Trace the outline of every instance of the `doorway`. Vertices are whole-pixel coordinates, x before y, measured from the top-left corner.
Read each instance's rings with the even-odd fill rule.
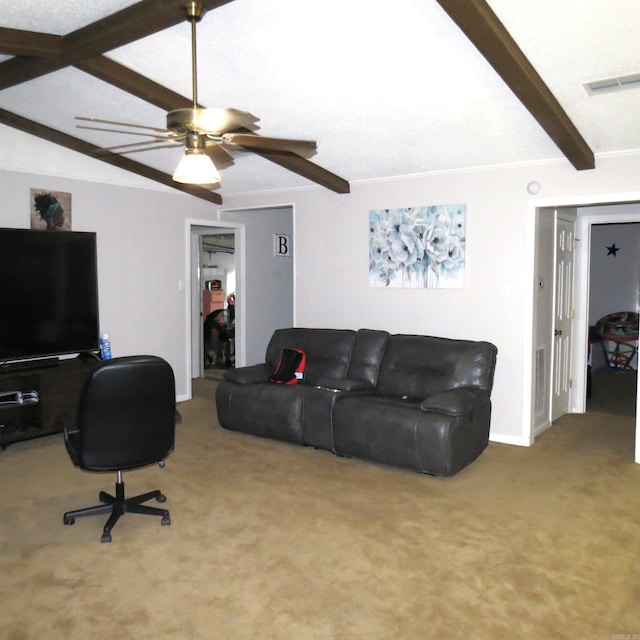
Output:
[[[578,240],[575,261],[574,298],[574,323],[573,336],[575,345],[585,345],[585,349],[579,348],[573,349],[570,366],[571,380],[569,411],[573,413],[586,413],[587,375],[587,353],[589,317],[589,274],[591,258],[590,251],[592,225],[628,222],[640,222],[640,202],[636,200],[621,202],[617,199],[608,203],[571,205],[577,206],[576,236]],[[532,324],[533,348],[529,362],[531,367],[531,391],[530,414],[527,419],[529,426],[528,442],[532,444],[535,437],[551,425],[550,419],[543,417],[550,415],[550,393],[545,398],[539,390],[553,384],[553,374],[548,363],[542,355],[545,349],[550,352],[553,338],[549,310],[548,296],[540,295],[544,288],[544,266],[549,263],[549,247],[553,245],[553,233],[550,229],[550,215],[558,206],[535,207],[533,222],[534,248],[533,261],[535,287],[532,312]],[[636,413],[635,461],[640,463],[640,419]],[[636,385],[636,400],[639,393]]]
[[[589,251],[582,274],[585,305],[584,314],[587,319],[587,333],[599,318],[613,311],[639,311],[640,301],[638,286],[640,262],[637,258],[637,236],[640,226],[640,201],[626,204],[604,205],[585,208],[579,223],[579,231],[584,237],[583,252]],[[587,412],[589,407],[621,416],[635,416],[635,461],[640,464],[640,416],[637,411],[639,390],[637,376],[637,359],[635,359],[635,371],[618,374],[602,373],[607,367],[602,343],[596,343],[592,351],[592,401],[587,400],[585,391],[584,402],[577,407],[576,411]],[[616,286],[603,286],[591,281],[591,275],[599,276],[596,267],[602,267],[603,258],[611,266],[618,265],[620,269],[616,276]],[[615,255],[606,248],[613,248],[618,238],[618,249],[624,248],[626,254]],[[629,280],[634,280],[625,287],[621,284]],[[612,305],[626,308],[613,309]],[[620,293],[624,287],[626,294]]]
[[[200,289],[202,293],[202,302],[201,321],[203,325],[202,346],[201,352],[203,357],[202,370],[219,375],[223,369],[234,367],[236,357],[235,336],[236,267],[235,260],[235,234],[227,230],[216,230],[215,233],[200,236]]]
[[[235,340],[236,354],[235,365],[239,367],[263,362],[267,345],[275,329],[294,326],[294,209],[292,205],[277,206],[219,211],[216,220],[186,219],[186,235],[188,263],[187,277],[190,305],[187,311],[190,340],[187,349],[190,376],[187,381],[188,397],[191,397],[191,380],[203,376],[202,334],[200,276],[200,236],[231,233],[234,237],[236,279]],[[279,243],[284,236],[287,240],[288,251],[284,254]]]
[[[225,225],[215,222],[194,225],[194,221],[187,221],[190,246],[190,307],[189,311],[190,335],[190,363],[191,379],[205,376],[204,322],[208,310],[205,309],[205,292],[212,286],[208,284],[215,280],[223,282],[225,287],[233,287],[236,302],[244,297],[243,266],[243,248],[245,244],[245,234],[244,225],[229,223]],[[234,364],[241,367],[244,362],[245,335],[243,322],[236,322],[234,328]],[[238,315],[242,307],[241,303],[236,305],[233,315]],[[223,309],[226,305],[227,291],[221,303]]]

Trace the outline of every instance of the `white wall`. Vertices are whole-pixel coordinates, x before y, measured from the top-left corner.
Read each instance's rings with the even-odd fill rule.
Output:
[[[640,279],[640,224],[636,223],[591,225],[591,252],[589,306],[589,324],[594,325],[602,316],[619,311],[639,311]],[[609,254],[608,248],[614,244],[619,250],[614,254]]]
[[[244,335],[244,363],[248,365],[263,362],[269,340],[275,329],[289,327],[294,324],[294,285],[293,262],[295,254],[295,243],[293,237],[293,210],[291,206],[276,206],[268,209],[220,210],[220,220],[237,224],[245,223],[244,246],[241,250],[243,287],[238,287],[239,294],[236,300],[236,331]],[[290,235],[291,241],[291,255],[284,257],[274,255],[274,234]]]
[[[567,206],[640,199],[640,154],[598,158],[596,170],[578,172],[566,162],[559,162],[407,177],[352,185],[351,195],[337,195],[325,190],[300,190],[289,194],[295,202],[296,244],[296,325],[350,328],[369,327],[397,331],[493,341],[498,347],[498,360],[493,395],[492,440],[529,445],[532,431],[531,407],[534,291],[535,282],[534,261],[535,220],[537,207]],[[467,259],[464,290],[371,289],[368,284],[368,214],[371,209],[466,202],[467,208]],[[234,206],[256,206],[283,199],[281,193],[227,198]],[[532,199],[525,188],[533,179],[542,185],[539,194]],[[509,295],[500,295],[506,289]]]
[[[353,184],[351,195],[338,195],[320,188],[225,197],[224,210],[294,204],[295,325],[352,328],[363,327],[493,341],[499,349],[493,397],[492,439],[519,444],[530,443],[533,334],[535,217],[537,208],[640,200],[640,152],[617,156],[598,157],[596,170],[578,172],[566,161],[458,172],[447,172]],[[178,193],[98,184],[44,176],[57,170],[53,158],[71,174],[79,162],[84,176],[90,164],[99,181],[103,164],[22,135],[22,157],[29,154],[28,145],[47,146],[46,163],[32,153],[30,170],[40,175],[0,171],[0,189],[4,197],[0,218],[7,226],[27,226],[29,187],[73,192],[74,229],[99,231],[101,306],[101,323],[111,333],[115,353],[151,351],[169,357],[184,393],[188,376],[184,343],[189,333],[185,310],[188,295],[178,287],[186,272],[185,218],[219,219],[218,207]],[[467,206],[467,260],[464,290],[381,289],[368,286],[368,214],[371,209],[465,202]],[[539,194],[532,199],[525,188],[533,179],[542,185]],[[7,128],[0,127],[0,147]]]

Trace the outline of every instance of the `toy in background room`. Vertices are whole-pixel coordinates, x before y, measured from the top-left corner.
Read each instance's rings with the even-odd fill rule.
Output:
[[[600,338],[608,369],[613,371],[634,370],[633,361],[637,353],[639,332],[639,313],[628,311],[622,311],[604,315],[596,324],[596,332]]]
[[[208,314],[204,323],[204,358],[205,368],[215,366],[223,366],[226,368],[232,367],[232,356],[234,356],[234,330],[232,326],[228,324],[225,315],[225,310],[221,308]]]

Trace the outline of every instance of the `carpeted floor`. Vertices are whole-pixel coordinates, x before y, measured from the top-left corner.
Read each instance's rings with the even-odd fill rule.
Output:
[[[589,412],[583,416],[564,416],[529,449],[492,443],[476,462],[452,479],[435,478],[338,457],[326,452],[251,437],[221,429],[215,420],[214,379],[194,380],[194,399],[178,406],[183,419],[177,430],[176,448],[163,470],[156,466],[125,474],[129,494],[159,487],[167,493],[173,525],[162,528],[156,519],[128,513],[114,529],[112,544],[99,544],[103,516],[78,520],[74,526],[62,526],[64,510],[95,503],[99,489],[112,490],[113,476],[81,472],[70,464],[59,435],[15,445],[0,454],[3,488],[0,510],[0,638],[6,640],[44,639],[99,640],[104,638],[237,640],[530,639],[608,639],[640,634],[640,578],[636,566],[640,551],[640,465],[633,464],[634,418]]]
[[[625,416],[635,416],[636,410],[636,400],[637,370],[614,372],[605,371],[595,372],[592,377],[591,396],[587,401],[587,413],[601,413]]]

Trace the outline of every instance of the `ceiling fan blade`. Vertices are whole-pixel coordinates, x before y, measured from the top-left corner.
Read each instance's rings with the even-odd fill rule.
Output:
[[[105,132],[112,133],[119,133],[128,135],[143,136],[153,138],[159,138],[155,134],[138,131],[129,131],[110,128],[103,127],[99,127],[80,125],[76,125],[76,129],[92,130]],[[173,138],[172,132],[166,132],[166,139]]]
[[[223,142],[238,145],[250,149],[273,151],[288,151],[304,158],[308,158],[314,155],[317,151],[317,147],[316,142],[312,141],[279,138],[267,137],[258,135],[241,133],[228,133],[221,136]]]
[[[210,157],[217,169],[221,169],[226,168],[234,164],[234,159],[226,150],[221,147],[219,143],[208,139],[205,146],[205,153]]]
[[[101,148],[101,151],[111,152],[114,151],[121,153],[125,150],[125,152],[132,152],[142,150],[146,147],[150,147],[161,144],[165,147],[173,147],[180,143],[181,144],[184,139],[183,137],[173,138],[164,138],[158,137],[153,139],[140,142],[117,145]]]
[[[121,147],[101,148],[97,148],[94,154],[95,156],[108,155],[110,154],[115,155],[123,155],[152,150],[170,148],[176,148],[175,141],[169,144],[163,143],[148,144],[150,145],[145,147],[132,148],[116,151],[113,150]]]
[[[252,131],[258,128],[257,122],[261,119],[248,112],[232,108],[228,108],[224,110],[227,112],[228,116],[235,124],[237,128],[243,127]]]
[[[107,124],[112,125],[129,127],[141,129],[145,129],[157,132],[167,133],[167,129],[149,126],[109,120],[88,117],[84,117],[76,116],[75,119],[88,122],[93,122],[103,124]]]

